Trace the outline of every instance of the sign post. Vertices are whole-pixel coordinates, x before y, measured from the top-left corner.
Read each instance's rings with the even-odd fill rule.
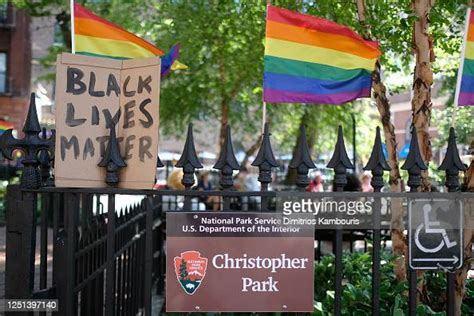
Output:
[[[167,217],[166,307],[168,312],[307,312],[313,311],[314,231],[313,227],[296,225],[291,226],[283,225],[281,214],[258,213],[202,213],[168,212]]]
[[[456,200],[434,199],[417,199],[409,202],[409,262],[412,269],[430,270],[428,269],[451,270],[459,269],[463,264],[463,210],[461,201]]]

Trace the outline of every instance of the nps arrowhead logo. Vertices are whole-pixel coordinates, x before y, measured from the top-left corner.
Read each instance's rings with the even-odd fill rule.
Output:
[[[181,253],[181,257],[175,257],[174,262],[175,272],[178,280],[187,295],[192,295],[196,292],[205,276],[207,267],[208,259],[201,256],[200,252],[196,251],[188,251]]]

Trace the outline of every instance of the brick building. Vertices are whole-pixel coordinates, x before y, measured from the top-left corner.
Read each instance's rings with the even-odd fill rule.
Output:
[[[2,2],[0,5],[0,121],[4,121],[12,124],[18,130],[22,129],[23,122],[29,105],[29,96],[31,84],[31,48],[30,25],[30,18],[24,10],[18,10],[8,3]]]

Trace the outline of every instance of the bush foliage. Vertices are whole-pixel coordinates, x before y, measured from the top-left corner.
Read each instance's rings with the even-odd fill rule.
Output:
[[[372,258],[369,252],[363,253],[345,253],[343,258],[344,270],[343,280],[342,315],[365,316],[371,314]],[[382,251],[381,258],[380,303],[380,315],[402,316],[407,314],[408,306],[407,293],[409,284],[405,281],[401,282],[397,280],[393,271],[393,266],[395,257],[388,252]],[[334,291],[335,257],[331,255],[322,257],[321,261],[315,265],[314,287],[315,291],[315,308],[314,315],[332,315],[334,307]],[[434,272],[426,272],[424,279],[424,290],[417,308],[417,315],[447,315],[444,311],[446,307],[446,279],[444,273]],[[468,279],[466,286],[466,296],[462,307],[463,315],[474,315],[474,279]]]

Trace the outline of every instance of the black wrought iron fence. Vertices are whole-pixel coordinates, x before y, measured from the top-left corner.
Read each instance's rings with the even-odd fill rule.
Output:
[[[240,168],[235,159],[229,127],[220,155],[214,168],[220,171],[220,191],[193,191],[195,169],[203,168],[195,152],[192,130],[190,126],[182,155],[176,166],[183,169],[184,191],[156,190],[127,190],[114,188],[90,189],[61,188],[52,186],[50,157],[55,141],[39,135],[41,131],[33,101],[24,128],[25,137],[19,140],[12,137],[11,132],[6,132],[0,139],[1,152],[10,160],[13,149],[22,149],[25,154],[23,175],[20,186],[9,186],[7,199],[6,298],[58,298],[60,315],[117,315],[158,314],[161,310],[165,279],[166,234],[164,213],[178,211],[247,211],[272,212],[276,210],[277,191],[268,191],[268,186],[272,181],[272,168],[279,166],[272,151],[268,124],[265,129],[261,146],[253,165],[258,168],[261,192],[240,192],[234,190],[234,172]],[[384,157],[379,129],[366,170],[373,172],[372,185],[376,193],[342,193],[347,182],[346,170],[354,168],[346,152],[342,130],[340,126],[333,156],[327,167],[334,169],[334,195],[350,197],[370,197],[378,204],[383,197],[403,197],[405,194],[379,193],[384,185],[383,174],[390,169]],[[372,315],[380,315],[380,259],[383,229],[375,225],[373,229],[360,231],[358,237],[348,237],[342,228],[321,235],[332,239],[335,267],[334,287],[335,295],[334,315],[341,315],[341,302],[343,290],[343,242],[352,238],[372,238]],[[303,126],[296,153],[289,166],[297,171],[296,186],[303,192],[309,182],[308,171],[316,166],[311,159]],[[412,193],[433,198],[432,193],[416,193],[421,185],[421,171],[427,169],[419,150],[414,128],[410,152],[403,167],[409,173],[408,184]],[[466,168],[460,161],[455,142],[454,130],[451,130],[447,155],[440,169],[446,170],[446,185],[451,192],[459,190],[459,172]],[[407,267],[409,278],[409,315],[416,315],[416,273]],[[455,315],[454,288],[455,281],[452,273],[447,273],[447,315]],[[117,197],[122,195],[143,197],[140,202],[121,207],[116,204]],[[35,274],[37,213],[39,209],[39,274]],[[108,175],[108,182],[118,177],[118,171],[110,171]],[[380,220],[380,208],[374,207],[375,224]],[[52,232],[53,244],[48,245],[48,236]],[[322,197],[328,193],[314,193],[314,197]],[[206,203],[209,197],[213,197],[213,203]],[[441,197],[452,193],[436,193]],[[158,158],[157,167],[164,166]],[[39,286],[35,286],[35,278],[39,280]],[[117,140],[111,136],[110,142]]]

